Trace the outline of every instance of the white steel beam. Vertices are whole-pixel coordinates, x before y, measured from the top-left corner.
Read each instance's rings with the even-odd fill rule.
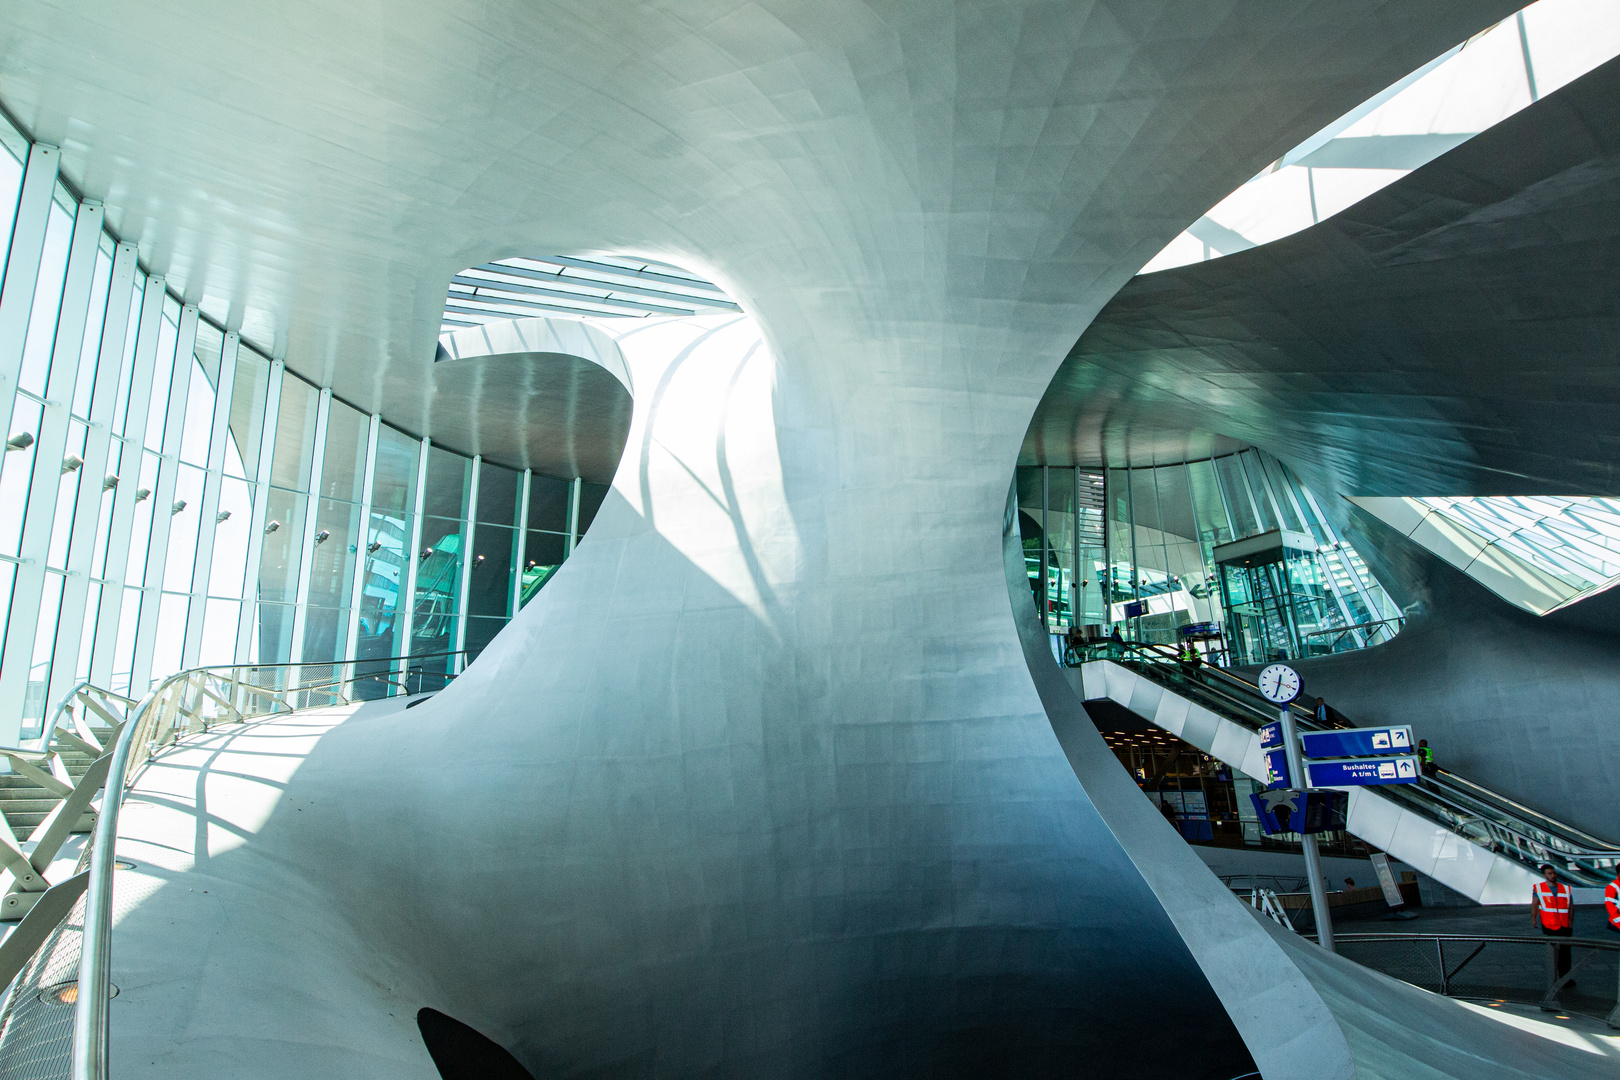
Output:
[[[60,155],[56,146],[35,142],[30,148],[13,225],[3,282],[0,286],[0,421],[9,424],[21,370],[22,356],[39,271],[49,214],[56,186]]]
[[[396,598],[395,624],[396,628],[396,652],[403,657],[411,655],[414,630],[414,599],[418,578],[419,550],[422,540],[424,498],[431,445],[429,437],[423,437],[420,442],[413,499],[408,527],[409,541],[403,568],[403,580]],[[402,624],[404,629],[402,638],[398,629]],[[409,681],[401,678],[402,687]]]
[[[348,600],[349,616],[346,636],[341,658],[348,663],[346,677],[353,678],[361,614],[361,610],[369,560],[370,522],[375,477],[376,455],[380,426],[380,417],[373,413],[369,418],[363,473],[362,493],[355,549],[356,557]]]
[[[459,653],[465,649],[469,601],[470,577],[473,564],[473,552],[481,471],[481,455],[475,455],[472,459],[470,484],[463,524],[463,533],[461,557],[462,562],[457,600],[457,619],[454,649]],[[454,670],[461,671],[465,664],[465,657],[457,655],[454,659]]]
[[[517,533],[513,547],[513,576],[508,618],[514,618],[520,609],[523,575],[526,557],[526,539],[528,528],[532,475],[532,469],[525,469],[522,475],[517,522]]]
[[[579,512],[582,493],[582,478],[576,476],[571,482],[569,489],[568,506],[568,531],[565,552],[565,559],[571,556],[578,540],[579,532]]]

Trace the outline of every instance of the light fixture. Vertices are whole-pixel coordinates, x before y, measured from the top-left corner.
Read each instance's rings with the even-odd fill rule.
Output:
[[[115,868],[123,870],[131,870],[136,868],[137,864],[131,861],[124,859],[118,859],[114,861]]]
[[[142,487],[136,492],[136,502],[144,501],[151,496],[151,489]]]
[[[216,524],[225,522],[232,516],[230,511],[226,510],[224,511],[220,511],[216,516]]]
[[[104,492],[113,489],[119,482],[120,478],[115,474],[109,474],[103,479],[102,489]]]
[[[6,451],[25,450],[34,444],[34,438],[31,433],[24,431],[10,437],[6,444]]]
[[[314,536],[314,543],[317,545],[324,543],[331,536],[328,530],[322,529]]]
[[[171,515],[176,515],[184,511],[187,505],[186,500],[178,500],[171,506]]]
[[[266,525],[264,530],[266,534],[274,533],[276,531],[281,527],[281,523],[276,520],[271,520]]]
[[[475,565],[480,564],[485,560],[485,556],[481,554],[475,556]]]
[[[374,541],[367,546],[367,554],[373,554],[381,549],[382,545],[380,541]]]
[[[83,460],[75,455],[70,455],[63,459],[60,473],[65,474],[78,470],[83,464]]]

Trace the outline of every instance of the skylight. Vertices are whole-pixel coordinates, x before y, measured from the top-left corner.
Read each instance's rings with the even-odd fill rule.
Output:
[[[1602,497],[1503,497],[1349,498],[1356,504],[1520,608],[1543,615],[1620,584],[1620,500]]]
[[[1334,215],[1605,62],[1620,54],[1620,5],[1611,0],[1540,0],[1432,61],[1318,132],[1262,171],[1183,232],[1142,269],[1146,273],[1216,258],[1288,236]]]

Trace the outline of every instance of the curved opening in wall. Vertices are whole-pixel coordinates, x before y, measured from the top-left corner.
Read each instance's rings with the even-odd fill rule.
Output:
[[[1206,261],[1280,239],[1327,219],[1620,54],[1620,7],[1607,0],[1540,0],[1441,55],[1325,127],[1277,159],[1209,211],[1144,266],[1145,273]]]
[[[1485,497],[1349,497],[1349,501],[1456,568],[1518,608],[1543,616],[1620,585],[1620,500],[1600,497],[1489,496]]]
[[[441,359],[445,354],[443,336],[488,323],[538,317],[556,318],[615,319],[676,318],[742,310],[719,286],[671,263],[629,256],[601,255],[586,257],[556,255],[502,259],[470,267],[451,278],[441,328]]]
[[[1279,460],[1253,446],[1207,458],[1164,464],[1104,468],[1023,466],[1016,471],[1018,518],[1029,585],[1060,662],[1080,644],[1119,633],[1124,640],[1195,649],[1209,663],[1226,666],[1293,660],[1370,647],[1394,638],[1405,617],[1348,540],[1336,528],[1309,487]]]
[[[417,1015],[417,1022],[424,1042],[443,1080],[534,1080],[533,1075],[504,1048],[470,1026],[432,1008],[422,1008]]]

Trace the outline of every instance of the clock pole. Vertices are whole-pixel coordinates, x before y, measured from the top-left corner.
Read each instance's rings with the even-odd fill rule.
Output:
[[[1319,944],[1329,952],[1336,951],[1316,836],[1302,831],[1301,836],[1310,893]],[[1290,786],[1302,791],[1308,787],[1297,731],[1290,704],[1283,704],[1279,710],[1282,734],[1290,777]]]

